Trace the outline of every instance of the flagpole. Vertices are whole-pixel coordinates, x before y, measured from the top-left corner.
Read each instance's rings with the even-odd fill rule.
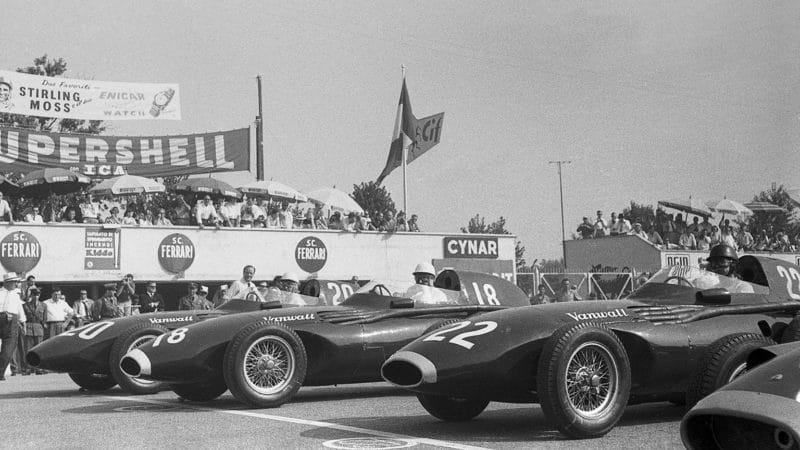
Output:
[[[407,151],[407,147],[403,144],[402,155],[403,183],[403,206],[405,214],[409,214],[408,208],[407,197],[407,173],[406,169]],[[402,78],[403,84],[405,81],[405,77],[406,67],[403,63],[401,66]],[[405,104],[403,107],[404,109],[403,114],[405,114]]]

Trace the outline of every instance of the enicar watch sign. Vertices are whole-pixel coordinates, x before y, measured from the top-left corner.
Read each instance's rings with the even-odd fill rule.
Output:
[[[178,233],[174,233],[164,238],[158,246],[158,258],[161,265],[165,270],[171,273],[179,273],[184,271],[192,265],[195,257],[195,247],[191,240],[185,235]]]
[[[317,272],[323,268],[327,260],[327,249],[324,243],[319,239],[313,236],[309,236],[302,239],[298,244],[295,251],[296,262],[301,269],[310,273]]]
[[[41,254],[41,246],[36,237],[29,233],[22,231],[18,231],[5,236],[0,243],[0,262],[8,272],[25,273],[31,270],[37,265],[40,260]]]

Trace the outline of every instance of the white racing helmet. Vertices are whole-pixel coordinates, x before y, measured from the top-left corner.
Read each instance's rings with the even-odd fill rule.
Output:
[[[299,278],[296,273],[292,272],[287,272],[282,275],[281,280],[284,281],[292,281],[299,284]]]
[[[435,277],[436,273],[434,266],[431,263],[423,262],[418,264],[415,268],[413,272],[414,275],[419,274],[428,274]]]

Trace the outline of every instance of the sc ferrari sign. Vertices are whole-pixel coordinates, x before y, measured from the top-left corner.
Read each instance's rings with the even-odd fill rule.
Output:
[[[466,258],[489,259],[497,259],[499,255],[498,239],[489,237],[466,237],[461,236],[457,237],[445,237],[443,241],[444,249],[444,258]]]

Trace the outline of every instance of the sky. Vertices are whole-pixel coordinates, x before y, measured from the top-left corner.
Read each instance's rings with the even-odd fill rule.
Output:
[[[785,0],[744,1],[504,1],[227,1],[4,1],[0,69],[15,70],[43,54],[67,60],[67,77],[107,81],[179,83],[181,92],[182,121],[107,121],[109,135],[164,135],[249,127],[257,113],[256,74],[263,76],[265,176],[305,191],[331,185],[349,192],[355,184],[376,179],[386,162],[401,88],[403,64],[413,111],[418,118],[445,111],[441,142],[408,167],[408,212],[418,214],[422,231],[456,233],[477,213],[491,222],[505,216],[507,228],[525,245],[527,262],[561,257],[561,221],[558,171],[550,161],[563,160],[563,215],[568,239],[584,216],[593,217],[596,210],[619,212],[632,202],[651,204],[673,198],[732,199],[745,202],[774,183],[800,188],[800,26],[800,2]],[[383,182],[399,207],[403,209],[403,173],[398,168]],[[222,177],[237,186],[255,180],[255,169]]]

